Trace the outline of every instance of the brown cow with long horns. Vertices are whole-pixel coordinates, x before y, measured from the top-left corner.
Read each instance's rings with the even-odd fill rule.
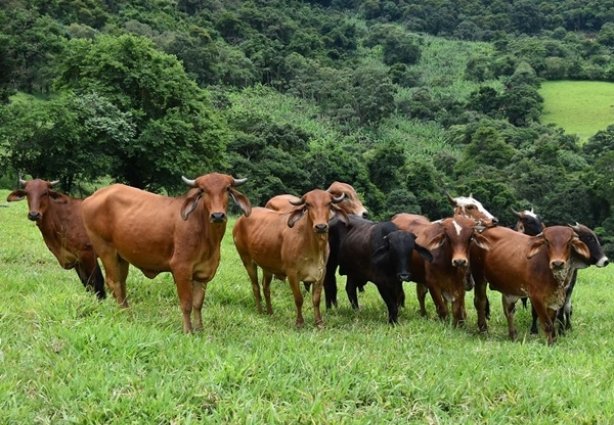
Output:
[[[86,228],[95,249],[102,261],[106,272],[106,280],[120,306],[127,306],[125,285],[130,263],[139,269],[150,279],[162,272],[170,271],[174,278],[183,315],[183,330],[187,333],[192,332],[191,314],[194,309],[195,329],[202,328],[201,310],[208,282],[213,279],[220,261],[220,244],[226,228],[227,218],[226,214],[229,197],[249,216],[251,212],[251,204],[245,195],[237,191],[236,187],[244,183],[247,179],[236,179],[226,174],[212,173],[191,180],[181,177],[191,188],[186,195],[174,199],[120,184],[116,184],[99,190],[83,201],[83,217]]]

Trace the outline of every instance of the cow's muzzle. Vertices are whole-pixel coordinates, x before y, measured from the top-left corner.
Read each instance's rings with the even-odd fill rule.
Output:
[[[321,234],[323,233],[327,233],[328,231],[328,224],[323,223],[321,224],[316,224],[314,227],[314,231]]]
[[[455,267],[467,267],[468,265],[468,260],[465,258],[456,258],[452,259],[452,266]]]
[[[411,280],[411,276],[409,273],[403,272],[404,273],[399,273],[397,276],[400,281],[408,282]]]
[[[41,216],[42,216],[40,212],[30,211],[27,216],[29,220],[33,221],[37,221],[40,220]]]
[[[565,265],[565,261],[559,260],[554,260],[550,262],[550,268],[553,270],[562,270]]]
[[[597,267],[606,267],[609,263],[609,259],[605,256],[601,258],[596,264]]]
[[[222,212],[215,212],[210,215],[210,218],[211,222],[216,223],[222,223],[226,221],[226,214]]]

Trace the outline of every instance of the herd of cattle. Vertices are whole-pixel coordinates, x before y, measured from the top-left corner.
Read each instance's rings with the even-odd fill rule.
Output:
[[[171,272],[175,282],[183,316],[184,333],[203,327],[201,312],[207,284],[215,276],[220,260],[220,244],[226,228],[229,197],[244,212],[233,227],[233,241],[250,278],[258,312],[263,310],[257,268],[262,270],[262,285],[267,313],[272,314],[270,284],[273,277],[288,280],[294,296],[297,326],[303,326],[301,281],[311,291],[315,322],[319,328],[323,325],[319,302],[324,288],[327,309],[337,305],[336,274],[347,276],[346,291],[352,308],[358,308],[358,293],[368,281],[375,284],[388,309],[388,322],[397,323],[399,309],[404,303],[403,281],[415,281],[421,315],[425,315],[425,297],[429,292],[440,319],[448,320],[450,306],[453,323],[460,326],[466,320],[465,293],[474,289],[479,331],[486,331],[490,309],[486,292],[487,286],[502,293],[504,314],[508,322],[509,336],[513,339],[518,335],[514,323],[515,302],[530,299],[533,313],[532,333],[537,333],[538,317],[550,345],[558,333],[570,328],[572,292],[578,269],[593,265],[604,267],[609,263],[594,232],[582,225],[545,227],[533,211],[515,212],[519,219],[514,229],[498,226],[498,220],[472,197],[448,197],[453,207],[451,217],[435,221],[419,215],[401,213],[384,222],[366,220],[367,212],[351,185],[335,182],[326,190],[315,189],[301,196],[279,195],[269,200],[265,207],[252,207],[248,198],[236,189],[247,179],[237,179],[225,174],[211,173],[192,180],[182,177],[190,189],[183,197],[170,198],[120,184],[102,188],[82,201],[52,190],[57,183],[38,179],[20,182],[21,188],[10,193],[6,201],[28,200],[28,219],[36,222],[48,247],[64,269],[75,268],[82,283],[101,299],[105,298],[105,283],[119,304],[127,308],[126,281],[130,263],[151,279],[161,272]],[[106,280],[97,262],[98,256],[103,264]]]

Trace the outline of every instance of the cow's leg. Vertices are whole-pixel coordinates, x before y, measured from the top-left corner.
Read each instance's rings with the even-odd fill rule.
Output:
[[[261,296],[260,287],[258,281],[257,265],[253,262],[248,260],[243,262],[250,279],[252,288],[253,295],[255,300],[257,309],[259,313],[263,313],[262,304],[262,300]]]
[[[272,279],[272,274],[263,270],[263,288],[266,305],[267,310],[267,314],[272,315],[273,313],[271,298],[270,286]]]
[[[206,292],[207,282],[201,282],[193,281],[192,286],[192,304],[194,320],[194,330],[200,330],[203,328],[202,317],[202,308]]]
[[[326,309],[329,309],[333,307],[337,307],[337,287],[335,271],[336,271],[336,267],[331,269],[331,267],[327,262],[327,267],[323,285],[325,294]]]
[[[416,283],[416,293],[419,304],[419,313],[422,317],[426,317],[427,313],[425,305],[425,301],[426,295],[428,292],[428,288],[424,285],[420,283]]]
[[[388,322],[393,325],[398,324],[398,309],[396,296],[391,288],[388,288],[383,285],[377,285],[378,290],[387,307],[388,311]]]
[[[323,287],[323,280],[312,283],[312,302],[314,313],[314,317],[316,326],[320,329],[324,328],[324,323],[321,316],[320,307],[321,295]]]
[[[302,313],[303,298],[302,294],[300,290],[298,277],[294,274],[290,275],[290,273],[287,277],[291,288],[293,293],[296,309],[297,310],[296,327],[299,328],[303,327],[304,323],[304,319]]]
[[[193,328],[191,321],[191,314],[193,306],[193,280],[192,271],[190,268],[182,267],[175,267],[175,269],[171,263],[172,274],[176,285],[180,306],[183,316],[183,329],[184,333],[192,333]]]
[[[514,341],[517,339],[517,331],[514,322],[515,308],[515,304],[517,300],[517,297],[513,297],[502,295],[502,302],[504,314],[507,320],[508,324],[508,333],[510,338]]]
[[[531,334],[538,334],[538,324],[537,326],[538,319],[538,315],[536,310],[532,302],[531,305],[531,311],[532,319],[531,326],[530,330]]]
[[[357,283],[351,275],[347,275],[346,290],[351,306],[355,310],[359,308],[357,290]]]
[[[465,294],[464,290],[460,293],[455,295],[454,299],[452,303],[453,311],[453,326],[464,326],[466,318],[465,302],[464,299]]]
[[[556,339],[556,330],[554,322],[556,318],[556,311],[548,308],[540,301],[531,297],[531,302],[535,309],[538,315],[540,320],[549,345],[552,345]]]
[[[486,317],[487,302],[488,302],[486,291],[487,289],[485,280],[482,274],[478,272],[474,272],[472,273],[474,280],[475,285],[474,288],[475,293],[474,296],[474,305],[476,309],[477,315],[477,320],[478,330],[481,332],[487,332],[488,329]]]
[[[83,284],[89,291],[93,291],[96,295],[98,299],[102,299],[106,298],[106,295],[104,287],[104,279],[95,255],[91,254],[92,255],[82,255],[79,262],[75,268],[80,279]]]
[[[444,321],[447,321],[449,315],[449,311],[447,303],[443,296],[441,290],[435,285],[429,285],[429,291],[436,307],[437,314],[439,318]]]
[[[100,256],[102,262],[106,273],[106,284],[111,291],[118,304],[123,307],[129,307],[126,298],[125,284],[128,272],[129,264],[119,257],[115,251],[109,254],[105,253]]]

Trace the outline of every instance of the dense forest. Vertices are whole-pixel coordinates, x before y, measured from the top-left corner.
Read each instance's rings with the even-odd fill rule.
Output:
[[[532,207],[550,224],[581,222],[596,229],[611,253],[614,249],[614,122],[581,145],[576,136],[539,122],[543,101],[538,91],[541,81],[564,79],[614,81],[614,0],[557,1],[501,0],[371,0],[289,1],[143,0],[123,3],[112,0],[1,0],[0,23],[0,185],[11,188],[19,175],[61,180],[65,191],[78,193],[113,180],[156,191],[183,192],[181,174],[192,178],[215,169],[250,179],[245,191],[256,205],[279,193],[299,194],[339,179],[354,184],[375,218],[385,218],[395,212],[410,211],[436,218],[450,214],[444,191],[457,195],[472,193],[505,223],[513,223],[512,209]]]

